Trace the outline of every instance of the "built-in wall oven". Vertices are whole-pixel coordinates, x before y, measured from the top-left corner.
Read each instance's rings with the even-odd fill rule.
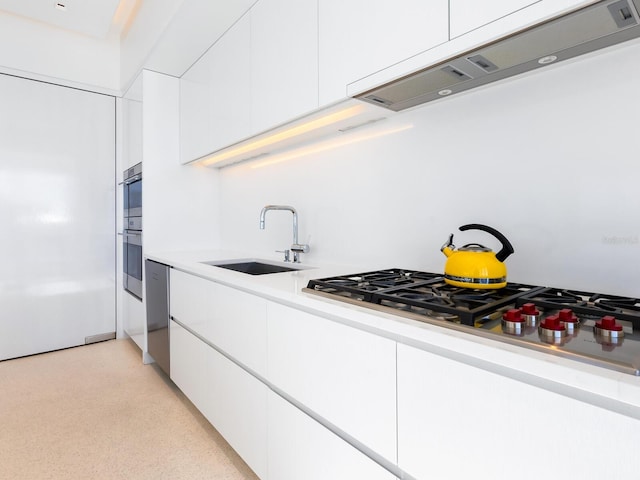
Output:
[[[123,176],[123,217],[124,221],[123,240],[123,285],[125,290],[142,300],[143,290],[142,278],[143,272],[142,231],[142,162],[124,171]]]

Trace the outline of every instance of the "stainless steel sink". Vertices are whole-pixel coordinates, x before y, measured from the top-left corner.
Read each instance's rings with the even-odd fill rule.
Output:
[[[235,271],[252,275],[258,275],[288,272],[299,270],[303,268],[296,268],[283,265],[275,264],[257,260],[227,260],[225,261],[207,261],[202,263],[213,266],[233,270]]]

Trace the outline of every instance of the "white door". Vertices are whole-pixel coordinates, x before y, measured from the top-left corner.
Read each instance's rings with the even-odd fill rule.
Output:
[[[0,74],[0,223],[0,360],[84,344],[93,341],[96,336],[115,333],[115,98],[108,96]]]

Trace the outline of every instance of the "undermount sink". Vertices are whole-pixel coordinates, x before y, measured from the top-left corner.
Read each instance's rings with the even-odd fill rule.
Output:
[[[224,261],[213,261],[201,262],[208,265],[210,265],[252,275],[258,275],[288,272],[299,270],[303,268],[296,268],[283,265],[275,264],[257,260],[228,260]]]

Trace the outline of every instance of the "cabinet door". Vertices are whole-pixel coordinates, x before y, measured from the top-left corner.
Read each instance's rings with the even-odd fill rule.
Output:
[[[385,0],[351,0],[347,2],[339,0],[319,0],[319,53],[320,105],[324,105],[346,97],[346,85],[383,69],[448,40],[448,0],[400,0],[392,2]]]
[[[207,346],[206,356],[207,374],[206,400],[202,413],[260,478],[267,478],[267,387],[254,377],[212,348]]]
[[[211,302],[208,293],[208,286],[212,283],[206,280],[174,269],[170,269],[170,315],[178,321],[200,335],[205,336],[207,333],[207,324],[208,316],[207,312],[211,311]]]
[[[450,37],[454,38],[465,33],[503,17],[528,6],[541,1],[542,0],[492,0],[488,1],[466,0],[450,0]]]
[[[207,378],[207,345],[175,322],[170,320],[170,378],[200,411],[204,411],[208,398],[206,376]]]
[[[267,302],[263,298],[212,282],[208,282],[207,298],[212,302],[208,316],[208,325],[206,337],[209,341],[247,367],[262,375],[266,374],[267,350],[266,316]]]
[[[396,461],[396,451],[395,342],[387,339],[274,303],[268,303],[268,379],[275,385],[319,415],[354,437],[393,463]]]
[[[379,480],[393,480],[397,478],[353,447],[274,393],[269,390],[268,398],[268,478],[280,480],[349,480],[356,479]]]
[[[315,109],[318,105],[318,12],[317,0],[260,0],[251,11],[251,119],[252,133],[257,134]]]
[[[180,110],[181,160],[184,164],[249,136],[251,128],[250,123],[250,16],[246,14],[223,35],[180,79],[181,102]]]
[[[217,283],[212,281],[172,269],[171,274],[170,303],[171,316],[244,365],[260,374],[266,374],[266,300]]]
[[[262,478],[266,478],[267,464],[267,395],[267,387],[258,380],[174,321],[170,321],[171,379],[253,470]]]
[[[640,439],[640,421],[511,379],[398,343],[398,458],[400,468],[416,478],[458,479],[475,478],[482,472],[482,478],[501,479],[541,479],[550,475],[554,478],[578,478],[586,480],[608,478],[637,478],[638,468],[635,460]]]

